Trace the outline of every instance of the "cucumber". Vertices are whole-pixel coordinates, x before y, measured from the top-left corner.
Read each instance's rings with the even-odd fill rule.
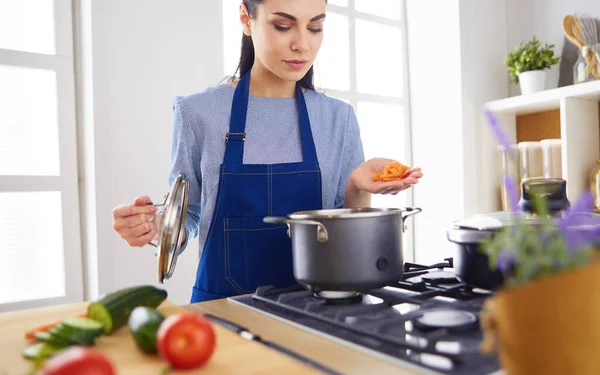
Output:
[[[103,325],[98,321],[86,318],[76,317],[70,317],[62,320],[61,322],[64,326],[72,329],[78,331],[87,332],[91,335],[97,336],[101,334],[104,330]]]
[[[36,361],[45,359],[54,355],[64,349],[64,347],[57,346],[47,343],[36,343],[38,344],[29,345],[23,349],[22,354],[25,358]]]
[[[62,336],[57,336],[48,332],[35,332],[35,339],[40,342],[44,343],[48,343],[55,346],[60,347],[66,347],[72,345],[72,342],[68,338],[60,337]]]
[[[50,334],[59,340],[68,342],[72,345],[78,345],[91,346],[95,344],[95,339],[103,333],[102,327],[99,323],[94,321],[88,322],[70,321],[70,318],[66,319],[55,327],[49,330]]]
[[[159,327],[165,318],[159,312],[152,308],[140,306],[134,309],[131,314],[128,321],[128,326],[135,341],[138,347],[142,352],[150,354],[157,353],[157,334]]]
[[[104,329],[104,334],[109,334],[126,325],[131,313],[136,307],[141,306],[156,308],[168,297],[166,290],[160,289],[153,286],[146,285],[127,288],[111,293],[96,301],[89,304],[88,309],[88,318],[95,320],[101,323]]]

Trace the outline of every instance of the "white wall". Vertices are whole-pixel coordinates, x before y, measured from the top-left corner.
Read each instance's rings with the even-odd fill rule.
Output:
[[[507,96],[508,90],[505,71],[503,67],[503,57],[506,52],[506,10],[504,1],[458,0],[407,0],[408,33],[410,68],[411,116],[414,165],[422,166],[425,177],[414,189],[415,205],[423,208],[423,213],[416,216],[415,232],[416,261],[420,263],[435,263],[453,255],[447,241],[446,232],[451,226],[452,222],[485,209],[485,202],[478,199],[476,185],[481,173],[475,156],[482,137],[489,137],[486,128],[482,128],[480,116],[483,102]]]
[[[460,64],[459,15],[458,0],[438,0],[432,1],[406,0],[409,60],[412,147],[413,165],[423,168],[424,176],[422,180],[414,189],[414,205],[424,210],[414,217],[416,262],[431,263],[442,261],[445,242],[444,229],[463,212],[463,196],[462,171],[457,174],[450,166],[462,165],[461,80]]]
[[[522,41],[528,41],[535,34],[542,43],[556,44],[555,54],[561,56],[564,46],[569,51],[573,51],[577,48],[567,41],[567,46],[564,45],[565,39],[562,30],[562,22],[565,15],[578,12],[590,15],[600,20],[600,1],[594,0],[506,0],[508,11],[508,41],[510,50]],[[556,86],[558,82],[559,72],[558,64],[551,69],[548,79],[549,84]],[[511,95],[518,95],[520,91],[516,85],[511,85]],[[569,60],[566,69],[571,69],[574,62]]]
[[[89,1],[82,2],[80,13],[83,32],[91,46],[83,50],[84,56],[78,69],[84,74],[79,86],[84,99],[79,112],[80,131],[91,151],[84,164],[87,168],[81,170],[83,189],[90,199],[84,213],[86,231],[84,241],[90,253],[86,256],[88,274],[91,278],[98,277],[98,286],[88,287],[88,298],[127,286],[147,283],[157,285],[157,261],[152,247],[130,248],[112,229],[111,209],[119,204],[132,202],[135,196],[146,194],[158,203],[169,189],[167,180],[170,166],[172,100],[177,95],[185,95],[215,84],[222,78],[223,64],[221,17],[221,3],[216,1],[181,0],[174,2],[155,0],[115,0]],[[171,301],[182,304],[189,301],[197,264],[197,245],[191,245],[179,260],[174,277],[165,284]]]

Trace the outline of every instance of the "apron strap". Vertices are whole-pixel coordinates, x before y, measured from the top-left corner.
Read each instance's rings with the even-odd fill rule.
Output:
[[[300,134],[302,146],[303,158],[305,162],[317,162],[317,155],[311,128],[307,107],[299,81],[296,85],[298,110],[299,114]]]
[[[245,128],[246,124],[249,94],[250,70],[241,78],[234,93],[231,111],[229,132],[226,135],[225,140],[226,144],[225,151],[224,164],[243,164],[243,147],[246,137]],[[300,136],[302,145],[303,159],[306,162],[317,162],[317,157],[316,150],[311,130],[307,107],[299,81],[296,85],[296,101],[298,106],[300,129]]]

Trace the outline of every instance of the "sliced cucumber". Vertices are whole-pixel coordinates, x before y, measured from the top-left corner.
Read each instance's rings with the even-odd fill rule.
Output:
[[[71,345],[81,345],[90,346],[95,344],[95,341],[98,336],[101,335],[102,331],[77,328],[60,323],[60,324],[50,330],[49,333],[54,336],[60,339],[64,340],[69,341]]]
[[[42,360],[52,356],[64,349],[64,347],[57,346],[47,343],[39,343],[31,345],[24,348],[21,354],[26,358],[32,360]]]
[[[103,325],[98,321],[86,318],[76,317],[70,317],[60,321],[64,326],[70,328],[77,331],[88,332],[92,335],[100,335],[103,331]]]
[[[35,337],[36,340],[43,343],[48,343],[58,347],[65,347],[71,345],[72,343],[69,339],[54,335],[48,332],[36,332]]]

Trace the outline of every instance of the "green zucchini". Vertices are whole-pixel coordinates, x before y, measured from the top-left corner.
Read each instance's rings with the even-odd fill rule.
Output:
[[[128,326],[135,341],[139,349],[145,353],[152,354],[157,352],[157,334],[159,327],[165,318],[159,312],[152,308],[139,306],[135,308],[130,315],[128,322]]]
[[[136,307],[141,306],[155,308],[159,306],[162,302],[166,300],[168,295],[166,290],[147,285],[148,286],[139,286],[127,288],[111,293],[96,301],[89,304],[88,309],[88,318],[95,320],[101,323],[104,329],[104,334],[109,334],[122,327],[127,324],[130,314]]]

